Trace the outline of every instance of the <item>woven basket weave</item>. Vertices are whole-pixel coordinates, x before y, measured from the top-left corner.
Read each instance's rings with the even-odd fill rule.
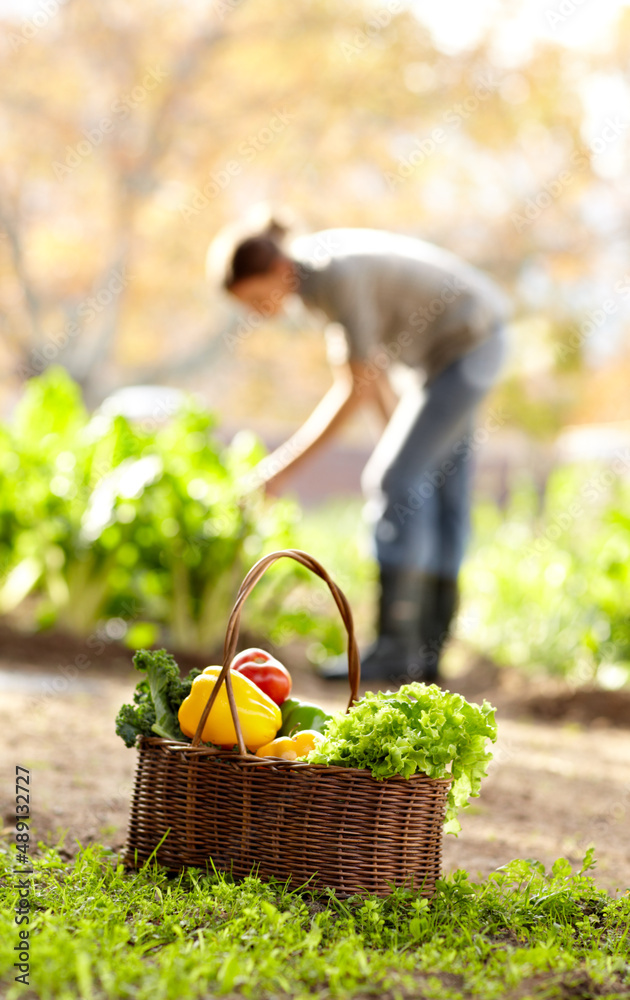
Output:
[[[216,867],[242,877],[255,869],[261,877],[274,877],[297,886],[309,880],[312,887],[331,887],[344,894],[364,891],[386,896],[394,886],[408,886],[429,897],[440,874],[442,832],[449,779],[435,780],[422,775],[378,781],[366,770],[318,765],[253,756],[245,749],[228,668],[236,650],[242,604],[269,565],[284,556],[295,559],[327,582],[347,629],[350,694],[348,709],[356,699],[361,674],[351,612],[346,598],[316,559],[299,550],[285,550],[265,556],[252,568],[241,585],[226,630],[223,669],[204,710],[192,743],[141,737],[125,862],[133,868],[153,855],[168,869]],[[222,683],[226,685],[240,752],[225,751],[199,744],[204,725]]]

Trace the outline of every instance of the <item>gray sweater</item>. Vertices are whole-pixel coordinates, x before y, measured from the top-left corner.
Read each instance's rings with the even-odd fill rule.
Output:
[[[321,311],[329,321],[340,323],[345,332],[350,360],[369,361],[384,348],[390,357],[415,368],[422,368],[430,380],[448,365],[483,342],[495,328],[508,318],[510,310],[507,298],[494,282],[484,274],[447,251],[415,238],[370,229],[331,229],[296,239],[288,251],[297,266],[299,284],[296,291],[309,308]]]

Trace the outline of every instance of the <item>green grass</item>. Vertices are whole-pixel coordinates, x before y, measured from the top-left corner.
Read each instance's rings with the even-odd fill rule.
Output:
[[[225,877],[192,870],[175,879],[153,865],[133,874],[125,871],[118,858],[102,847],[83,848],[72,863],[63,862],[57,849],[42,849],[31,880],[31,988],[13,983],[16,893],[13,852],[3,851],[0,885],[0,995],[7,1000],[23,997],[56,1000],[118,998],[141,1000],[190,1000],[215,996],[282,997],[480,998],[577,997],[630,997],[630,894],[613,899],[597,887],[587,873],[591,860],[588,854],[581,872],[573,873],[568,862],[561,858],[547,874],[538,862],[516,861],[477,884],[461,871],[440,882],[431,904],[409,891],[395,890],[388,898],[356,897],[345,900],[248,878],[236,883]]]

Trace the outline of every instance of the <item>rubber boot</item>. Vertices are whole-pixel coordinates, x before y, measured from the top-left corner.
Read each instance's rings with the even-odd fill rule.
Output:
[[[413,679],[429,683],[437,682],[439,675],[439,663],[442,650],[451,635],[451,626],[458,602],[458,589],[456,580],[426,575],[423,582],[420,598],[419,631],[419,644],[416,665],[412,669],[412,673],[417,670],[417,676]]]
[[[418,619],[418,609],[424,575],[417,570],[404,568],[381,567],[378,631],[378,638],[361,656],[361,680],[377,680],[407,682],[411,677],[411,670],[415,673],[419,671],[418,656],[419,642]],[[347,658],[345,654],[323,665],[318,672],[322,678],[329,680],[347,679],[348,673]]]

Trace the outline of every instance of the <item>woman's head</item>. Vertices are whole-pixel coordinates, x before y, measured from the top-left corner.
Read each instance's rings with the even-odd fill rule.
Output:
[[[227,247],[222,246],[221,281],[224,288],[256,312],[268,316],[273,316],[281,311],[285,297],[295,289],[295,267],[282,248],[282,240],[288,230],[273,219],[262,230],[254,234],[232,240]]]

